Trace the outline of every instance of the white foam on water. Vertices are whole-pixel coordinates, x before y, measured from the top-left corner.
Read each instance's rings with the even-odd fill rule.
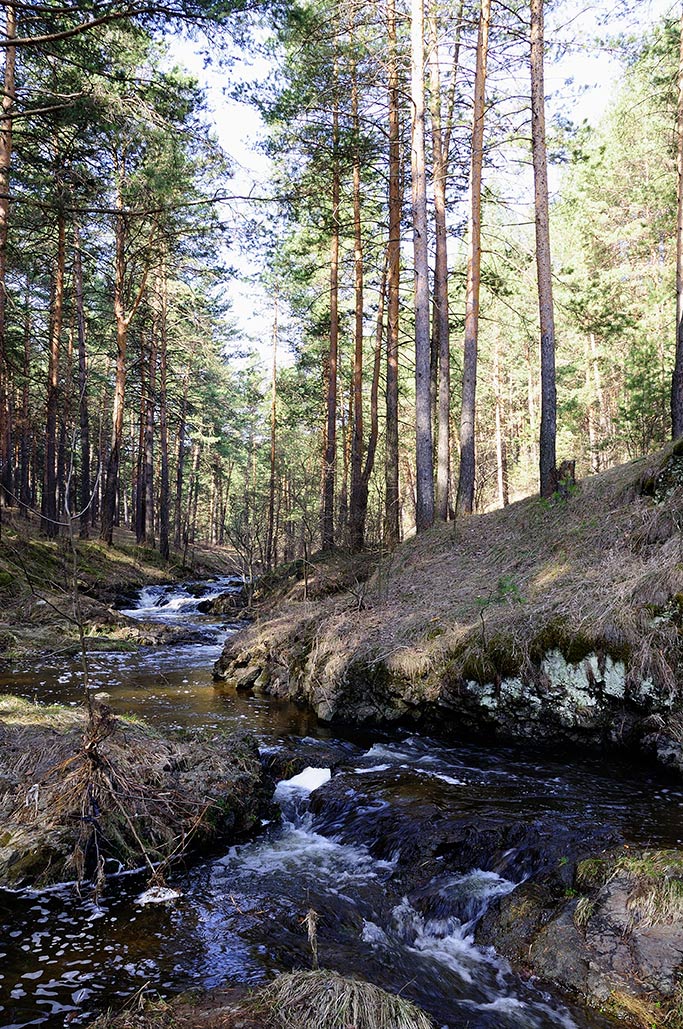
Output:
[[[180,892],[171,888],[155,886],[145,891],[135,899],[135,903],[141,906],[145,906],[149,904],[159,904],[174,901],[181,896]]]
[[[369,767],[358,767],[354,769],[355,773],[360,774],[364,774],[385,771],[393,767],[389,764],[380,764]]]
[[[309,794],[323,785],[331,779],[331,768],[319,768],[308,766],[301,772],[291,778],[278,783],[275,793],[276,801],[279,793],[294,790]]]

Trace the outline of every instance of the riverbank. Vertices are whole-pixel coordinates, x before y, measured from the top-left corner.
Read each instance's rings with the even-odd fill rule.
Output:
[[[165,626],[140,623],[122,614],[116,607],[135,596],[143,585],[231,574],[235,574],[235,564],[232,553],[225,548],[197,546],[190,551],[184,564],[182,553],[172,554],[170,562],[165,562],[154,548],[137,546],[133,534],[117,528],[113,547],[109,547],[96,539],[75,541],[75,557],[68,537],[50,541],[39,535],[37,520],[20,518],[4,510],[0,543],[0,665],[37,657],[70,657],[80,652],[79,618],[83,626],[86,648],[91,651],[135,650],[138,646],[174,641],[174,633]]]
[[[331,970],[313,970],[278,976],[269,984],[251,993],[234,989],[217,989],[190,997],[181,997],[169,1002],[143,1002],[136,1011],[129,1010],[119,1015],[104,1014],[91,1025],[91,1029],[228,1029],[322,1029],[351,1026],[355,1029],[434,1029],[434,1023],[429,1017],[409,1002],[360,979],[343,978]]]
[[[309,704],[324,722],[405,723],[492,739],[543,740],[587,747],[611,746],[642,753],[677,771],[683,770],[683,717],[680,661],[683,612],[683,449],[680,445],[582,481],[551,502],[532,497],[503,509],[438,527],[401,545],[392,555],[379,555],[372,576],[314,601],[298,582],[288,596],[228,642],[214,672],[218,683],[259,690]],[[324,581],[324,562],[315,574]]]
[[[114,716],[103,693],[89,699],[88,710],[52,705],[47,707],[9,696],[0,697],[0,887],[43,887],[51,883],[88,878],[100,885],[108,873],[146,866],[155,881],[162,881],[166,866],[221,840],[231,842],[258,827],[263,816],[272,813],[272,782],[264,773],[254,738],[245,733],[227,735],[215,733],[189,739],[167,737],[140,721]]]

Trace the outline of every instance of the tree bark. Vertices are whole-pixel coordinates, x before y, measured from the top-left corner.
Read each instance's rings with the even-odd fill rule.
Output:
[[[507,457],[507,450],[504,432],[504,400],[501,389],[499,363],[499,340],[496,335],[494,350],[493,381],[495,401],[496,456],[498,495],[500,506],[505,508],[509,503]]]
[[[19,493],[22,515],[28,518],[28,512],[33,503],[33,498],[30,485],[30,472],[32,447],[31,432],[30,397],[31,363],[31,343],[32,329],[30,300],[31,296],[31,280],[27,274],[24,321],[24,345],[22,397],[21,435],[20,450],[20,476]]]
[[[338,61],[335,57],[334,73],[332,160],[332,231],[330,247],[330,315],[329,350],[326,374],[326,426],[323,474],[322,550],[330,549],[334,544],[334,507],[336,451],[337,386],[339,323],[338,301],[339,297],[339,263],[340,229],[339,220],[340,198],[339,135],[338,73]]]
[[[352,177],[354,244],[354,351],[352,375],[353,410],[353,425],[351,455],[351,476],[349,518],[349,538],[351,550],[360,551],[364,544],[364,519],[362,509],[362,469],[364,428],[362,395],[363,375],[364,276],[361,213],[360,123],[357,71],[354,60],[351,71],[351,107],[353,138]]]
[[[186,450],[185,445],[185,435],[187,416],[189,384],[189,371],[185,376],[183,388],[181,411],[178,429],[177,460],[175,499],[175,530],[174,539],[176,548],[180,548],[182,540],[182,524],[183,520],[182,505],[184,468]]]
[[[430,385],[430,349],[429,284],[427,222],[425,142],[424,49],[424,15],[423,0],[411,0],[411,97],[413,114],[411,139],[413,244],[415,271],[415,393],[416,415],[416,528],[419,533],[431,527],[434,519],[434,496]]]
[[[159,423],[160,435],[160,487],[159,510],[159,552],[166,561],[170,558],[169,535],[169,502],[170,498],[169,481],[168,428],[167,393],[167,279],[163,265],[159,279],[160,306],[159,323],[160,345]]]
[[[460,465],[456,509],[457,515],[469,515],[473,512],[476,469],[475,432],[480,288],[481,276],[481,199],[485,110],[485,98],[490,16],[490,0],[482,0],[480,12],[476,61],[470,183],[471,193],[467,274],[461,418],[460,427]]]
[[[548,499],[557,490],[556,446],[556,405],[555,338],[549,219],[546,143],[545,137],[544,58],[544,17],[543,0],[531,0],[531,48],[530,53],[532,141],[535,196],[536,255],[541,343],[541,418],[539,449],[540,495]]]
[[[155,499],[154,476],[154,441],[156,380],[158,357],[158,333],[160,329],[156,318],[150,341],[149,364],[147,378],[147,394],[144,445],[144,483],[145,493],[143,539],[147,546],[154,548],[156,544],[155,533]]]
[[[43,476],[43,492],[41,510],[41,531],[49,538],[55,538],[59,532],[57,505],[57,484],[56,475],[58,406],[59,402],[59,362],[63,312],[66,242],[64,213],[59,210],[57,226],[57,252],[55,260],[52,305],[50,323],[50,344],[48,370],[44,463]]]
[[[275,501],[276,479],[276,441],[277,419],[277,357],[278,335],[278,293],[276,287],[273,329],[272,336],[273,342],[272,357],[271,396],[270,427],[270,465],[269,488],[267,540],[266,547],[266,568],[269,572],[273,567],[273,555],[275,531]]]
[[[436,517],[444,522],[448,518],[450,446],[450,356],[446,201],[446,184],[448,168],[448,154],[453,114],[454,89],[458,71],[460,31],[464,3],[460,3],[451,85],[451,99],[446,113],[447,127],[445,134],[442,127],[441,84],[439,60],[437,4],[432,0],[429,14],[430,38],[430,90],[433,151],[435,246],[432,334],[438,369],[436,408],[437,440]]]
[[[398,422],[398,387],[400,256],[401,212],[399,94],[396,13],[395,0],[387,0],[388,63],[389,147],[389,237],[387,253],[388,261],[386,404],[385,510],[384,535],[386,545],[392,549],[399,541],[399,445]]]
[[[123,428],[125,393],[127,373],[127,336],[129,327],[143,297],[152,259],[152,245],[156,230],[156,223],[152,222],[147,247],[147,258],[136,295],[128,310],[126,304],[126,227],[121,183],[125,177],[125,164],[120,160],[118,170],[119,184],[116,201],[115,232],[114,312],[116,328],[117,355],[115,379],[114,404],[112,415],[112,438],[103,496],[100,538],[110,546],[113,541],[113,531],[119,482],[120,456]]]
[[[76,309],[78,349],[79,418],[81,459],[80,476],[80,494],[79,505],[80,509],[79,534],[82,539],[87,539],[89,535],[89,527],[91,495],[90,442],[87,381],[86,324],[85,313],[81,245],[78,225],[74,223],[74,290]]]
[[[0,507],[13,503],[12,427],[9,409],[9,365],[7,352],[6,311],[7,246],[9,222],[9,195],[15,89],[16,48],[9,44],[5,50],[4,84],[1,107],[0,142]],[[16,8],[6,3],[6,38],[8,45],[16,36]]]
[[[672,376],[671,411],[672,439],[677,439],[683,435],[683,10],[680,22],[680,31],[678,82],[677,130],[677,180],[678,186],[677,225],[676,294],[677,298],[676,313],[676,336],[675,363]]]

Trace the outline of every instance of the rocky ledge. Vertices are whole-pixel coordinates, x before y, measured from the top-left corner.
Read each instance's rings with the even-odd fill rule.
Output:
[[[477,943],[494,945],[515,967],[552,983],[577,1000],[636,1026],[649,1027],[663,1025],[676,1029],[683,1026],[683,851],[636,850],[625,847],[579,861],[566,886],[559,877],[545,876],[518,886],[513,893],[497,900],[477,927]]]
[[[256,689],[311,706],[322,721],[361,724],[410,723],[431,730],[466,732],[474,737],[559,742],[591,747],[605,745],[639,752],[678,774],[683,772],[683,720],[678,696],[647,678],[632,677],[625,663],[604,653],[589,653],[572,661],[557,647],[527,663],[524,671],[508,677],[497,673],[472,679],[446,667],[422,677],[408,675],[392,666],[392,660],[354,659],[338,674],[340,661],[322,664],[314,636],[303,629],[294,640],[286,635],[270,639],[249,629],[230,638],[214,668],[215,683],[241,690]]]
[[[259,827],[261,817],[271,811],[272,783],[263,772],[255,740],[247,734],[183,739],[168,739],[142,723],[115,717],[107,706],[105,694],[92,699],[90,712],[56,706],[42,707],[14,697],[0,698],[0,886],[37,885],[92,876],[99,878],[112,871],[143,866],[162,870],[169,862],[206,847],[209,842],[238,837]]]

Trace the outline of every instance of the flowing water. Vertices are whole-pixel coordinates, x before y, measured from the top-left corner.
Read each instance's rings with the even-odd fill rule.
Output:
[[[679,842],[682,794],[641,772],[615,769],[608,776],[597,761],[571,762],[509,749],[447,743],[415,734],[370,730],[342,735],[318,725],[313,715],[287,702],[214,690],[210,669],[231,626],[198,611],[202,600],[237,586],[229,579],[207,584],[145,588],[130,616],[187,627],[188,643],[127,653],[92,656],[92,688],[107,690],[115,711],[136,713],[165,729],[248,728],[256,734],[266,755],[284,747],[304,757],[305,771],[276,787],[283,821],[264,826],[259,838],[219,852],[188,870],[176,869],[169,882],[181,894],[173,904],[144,906],[137,902],[146,885],[142,873],[118,876],[98,903],[69,885],[42,891],[0,892],[0,1027],[85,1025],[101,1008],[122,1006],[126,998],[148,984],[163,994],[222,984],[257,984],[281,971],[311,965],[303,918],[310,907],[319,914],[318,935],[320,963],[344,973],[356,973],[416,1001],[447,1029],[597,1029],[603,1021],[565,1007],[557,998],[518,978],[492,950],[474,944],[474,927],[490,902],[548,863],[561,864],[582,841],[597,846],[621,841],[673,845]],[[28,697],[77,703],[83,684],[75,666],[18,668],[0,687]]]

